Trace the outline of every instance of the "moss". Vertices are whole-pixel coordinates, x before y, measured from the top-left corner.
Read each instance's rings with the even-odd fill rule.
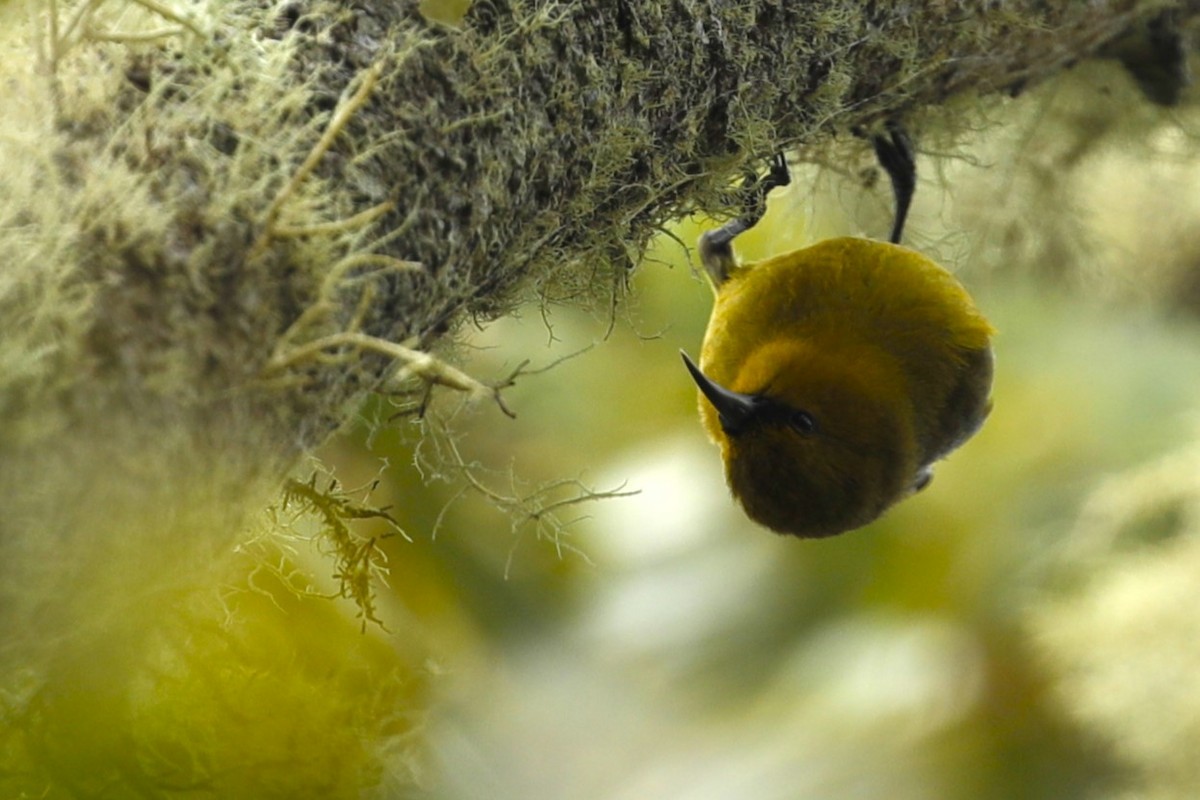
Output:
[[[0,643],[6,721],[33,721],[40,702],[62,726],[15,744],[78,776],[116,751],[127,754],[116,770],[136,784],[148,772],[128,755],[175,748],[157,734],[137,749],[131,691],[162,652],[186,660],[188,626],[178,616],[218,590],[256,511],[266,505],[297,460],[345,423],[364,396],[421,356],[471,321],[493,320],[527,299],[615,306],[650,238],[669,221],[703,210],[717,217],[737,211],[732,183],[781,148],[802,148],[801,158],[850,161],[861,146],[844,134],[901,114],[928,126],[954,117],[934,110],[955,94],[1017,91],[1094,49],[1160,3],[952,5],[741,2],[562,4],[517,0],[475,0],[453,27],[424,18],[416,1],[347,4],[330,0],[220,0],[189,6],[117,1],[46,4],[23,17],[12,2],[0,6],[0,79],[7,104],[0,123],[0,347]],[[102,651],[92,685],[103,702],[85,713],[99,728],[112,714],[112,736],[77,756],[52,750],[53,733],[76,717],[72,699],[56,699]],[[368,603],[372,548],[343,547],[342,591]],[[224,629],[207,651],[236,653],[246,642]],[[257,713],[302,696],[281,689]],[[537,526],[545,508],[513,504]],[[249,693],[254,670],[236,676]]]
[[[1062,64],[1068,38],[1091,47],[1129,27],[1139,10],[1004,6],[952,21],[939,7],[897,9],[830,2],[787,8],[771,4],[624,4],[598,19],[577,7],[494,0],[446,10],[459,24],[430,23],[406,3],[352,9],[322,0],[301,0],[267,10],[252,2],[221,2],[189,14],[132,2],[58,7],[55,26],[44,15],[9,43],[22,59],[5,59],[18,114],[5,115],[7,160],[4,249],[14,254],[10,288],[0,299],[19,333],[0,352],[11,424],[0,435],[20,441],[57,429],[79,413],[81,395],[102,408],[155,402],[187,407],[198,421],[277,416],[302,451],[329,435],[347,406],[386,377],[389,361],[377,355],[307,367],[289,387],[256,381],[280,339],[323,312],[309,339],[350,330],[426,349],[468,318],[485,322],[535,293],[548,302],[594,302],[608,308],[655,230],[694,211],[729,212],[728,182],[782,147],[802,145],[819,154],[832,136],[941,101],[964,86],[992,90],[1019,86]]]
[[[383,625],[376,612],[375,582],[386,572],[385,558],[377,543],[377,537],[358,538],[351,531],[351,522],[371,519],[382,520],[389,528],[388,535],[404,532],[385,508],[376,508],[357,501],[344,493],[336,480],[330,480],[325,490],[317,489],[317,474],[307,482],[289,480],[285,485],[279,513],[287,512],[290,505],[297,506],[320,519],[321,536],[327,543],[337,567],[334,576],[339,583],[338,596],[355,602],[365,632],[367,622]]]

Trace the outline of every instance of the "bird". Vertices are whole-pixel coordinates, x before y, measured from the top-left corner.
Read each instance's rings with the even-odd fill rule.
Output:
[[[791,181],[785,156],[775,155],[764,178],[749,176],[744,185],[746,212],[720,228],[703,233],[699,243],[700,259],[715,291],[715,301],[697,364],[682,350],[683,362],[697,386],[702,425],[720,449],[728,488],[750,518],[778,533],[804,538],[825,538],[862,527],[930,483],[933,465],[978,432],[990,412],[994,361],[991,340],[995,332],[959,280],[932,259],[899,243],[917,180],[911,142],[901,126],[892,124],[871,139],[878,159],[892,181],[896,208],[889,242],[857,237],[838,237],[758,262],[741,262],[733,255],[732,240],[760,221],[768,192]]]

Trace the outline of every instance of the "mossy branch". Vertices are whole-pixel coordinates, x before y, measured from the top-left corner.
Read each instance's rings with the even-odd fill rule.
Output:
[[[357,602],[365,622],[376,619],[372,579],[385,569],[376,538],[354,536],[352,521],[364,519],[398,530],[387,512],[312,482],[285,481],[300,459],[346,422],[369,392],[387,389],[398,374],[500,402],[505,380],[491,382],[454,368],[435,348],[466,322],[496,318],[528,298],[614,303],[652,234],[689,212],[737,213],[731,182],[784,148],[821,148],[840,135],[847,165],[869,148],[850,134],[901,116],[916,134],[962,95],[1010,95],[1102,49],[1128,61],[1144,58],[1137,30],[1158,42],[1196,19],[1200,0],[1013,0],[1003,3],[740,0],[476,0],[456,27],[423,19],[418,0],[226,0],[183,4],[174,0],[46,0],[0,4],[0,422],[0,695],[31,732],[6,744],[10,763],[79,764],[73,795],[101,795],[126,782],[144,793],[156,790],[128,726],[139,703],[157,703],[139,662],[158,659],[165,620],[220,583],[251,518],[280,492],[326,532],[337,568],[334,592]],[[441,473],[509,512],[514,530],[570,547],[565,535],[580,504],[620,494],[567,480],[531,487],[487,473],[464,458],[452,437],[432,435],[421,446],[439,449]],[[1134,73],[1163,103],[1174,97],[1180,49]],[[255,674],[242,698],[267,698],[261,709],[300,707]],[[314,718],[315,741],[354,725],[341,715]],[[11,796],[43,796],[50,786],[33,773]],[[162,739],[174,749],[181,711],[172,707]],[[195,626],[176,628],[175,652],[190,652]],[[101,702],[81,724],[72,697]],[[318,786],[312,771],[296,773],[301,787]],[[1148,24],[1168,8],[1172,25]],[[41,750],[57,736],[64,751]]]
[[[155,475],[163,500],[215,464],[237,485],[280,473],[338,429],[364,394],[385,386],[399,363],[423,379],[498,398],[497,390],[429,354],[465,320],[495,318],[529,297],[609,301],[656,230],[690,212],[731,213],[729,181],[782,148],[812,147],[900,115],[917,129],[956,95],[1012,94],[1099,50],[1169,7],[1173,25],[1191,24],[1200,0],[1023,1],[995,4],[805,2],[476,0],[456,28],[424,19],[415,0],[371,2],[233,0],[183,13],[167,0],[54,1],[24,17],[4,7],[2,80],[7,106],[0,127],[0,247],[5,265],[0,292],[0,501],[32,495],[29,481],[61,482],[65,463],[111,470],[110,459],[78,457],[104,441],[139,448],[136,470]],[[847,153],[868,150],[848,135]],[[72,482],[92,480],[75,466]]]

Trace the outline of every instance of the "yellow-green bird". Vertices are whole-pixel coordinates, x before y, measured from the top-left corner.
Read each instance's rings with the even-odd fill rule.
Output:
[[[699,250],[717,295],[697,366],[683,353],[684,361],[698,386],[701,417],[708,434],[720,448],[729,487],[751,518],[777,532],[804,537],[829,537],[864,525],[930,482],[932,465],[977,432],[989,412],[993,362],[990,339],[994,331],[960,283],[947,271],[920,253],[893,243],[845,236],[759,262],[739,264],[732,254],[731,241],[758,221],[767,191],[790,181],[785,160],[778,156],[768,176],[756,184],[757,210],[701,237]],[[875,139],[876,151],[892,179],[898,203],[892,241],[899,242],[916,177],[908,141],[898,127]]]

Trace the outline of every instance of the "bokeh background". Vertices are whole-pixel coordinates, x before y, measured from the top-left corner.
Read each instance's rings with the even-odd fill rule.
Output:
[[[709,220],[685,220],[657,240],[614,307],[532,302],[518,317],[482,326],[464,340],[457,358],[476,377],[500,380],[528,359],[530,371],[503,393],[515,421],[487,403],[467,409],[454,397],[437,397],[423,422],[402,415],[405,399],[377,398],[359,425],[320,456],[347,484],[365,484],[388,462],[374,500],[389,503],[411,540],[389,538],[390,575],[383,617],[401,612],[424,633],[435,672],[423,727],[418,796],[446,798],[969,798],[1186,797],[1200,794],[1200,615],[1193,600],[1200,572],[1197,519],[1200,484],[1200,277],[1195,111],[1150,106],[1116,64],[1092,63],[1001,107],[967,108],[922,140],[921,181],[906,240],[952,267],[999,329],[994,412],[980,435],[939,467],[932,486],[866,529],[823,542],[782,539],[745,520],[723,486],[718,456],[697,423],[694,388],[679,362],[680,347],[696,354],[712,300],[689,247]],[[886,235],[891,195],[865,155],[846,147],[795,167],[793,185],[774,194],[768,219],[737,242],[742,258],[763,258],[833,234]]]
[[[291,493],[264,512],[233,553],[208,551],[205,514],[188,527],[198,541],[166,545],[149,528],[80,548],[79,586],[28,576],[32,600],[70,595],[77,628],[7,630],[0,690],[0,798],[429,798],[439,800],[591,800],[1188,798],[1200,796],[1200,330],[1200,136],[1195,97],[1172,109],[1149,104],[1117,63],[1089,62],[1015,99],[967,99],[911,124],[920,134],[920,187],[905,239],[955,271],[997,327],[995,410],[980,435],[938,467],[933,485],[868,528],[825,541],[783,539],[750,523],[730,499],[677,351],[697,353],[712,300],[690,246],[711,220],[685,219],[663,234],[612,297],[582,298],[547,284],[516,316],[471,326],[443,357],[484,381],[520,373],[502,395],[515,420],[489,401],[472,405],[448,390],[374,397],[349,427],[297,471]],[[861,140],[794,155],[793,186],[774,194],[767,220],[736,242],[743,259],[763,258],[833,235],[885,236],[891,217],[891,194]],[[298,499],[305,486],[344,513],[386,506],[395,523],[371,514],[351,524],[337,547],[317,506]],[[428,2],[453,20],[464,4]]]

